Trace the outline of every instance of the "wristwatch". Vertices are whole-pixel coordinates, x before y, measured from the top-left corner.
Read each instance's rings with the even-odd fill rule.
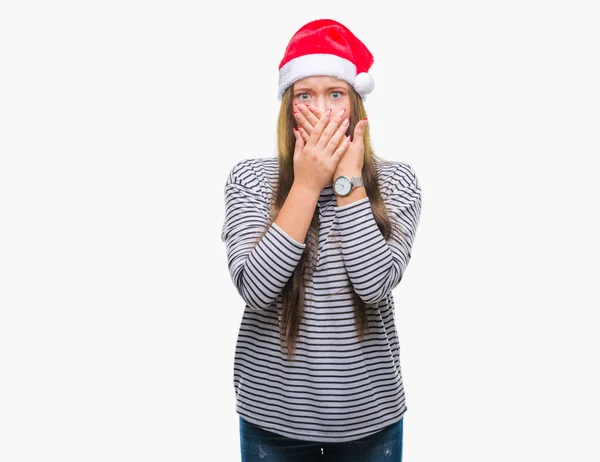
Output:
[[[343,197],[349,195],[355,188],[360,186],[364,186],[364,183],[362,177],[350,177],[342,175],[335,179],[333,186],[335,194]]]

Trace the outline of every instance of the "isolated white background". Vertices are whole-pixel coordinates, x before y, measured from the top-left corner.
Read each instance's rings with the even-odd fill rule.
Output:
[[[336,19],[350,28],[373,51],[376,88],[366,102],[375,152],[384,158],[411,163],[420,179],[423,200],[422,217],[408,271],[394,292],[408,409],[404,430],[405,461],[598,461],[599,370],[598,161],[600,154],[599,15],[592,1],[331,2],[212,3],[172,1],[150,2],[120,0],[97,2],[2,2],[0,17],[0,451],[1,461],[239,461],[239,437],[232,378],[234,346],[244,304],[230,281],[220,235],[224,211],[223,186],[230,168],[242,158],[275,156],[277,70],[288,40],[303,23],[320,17]]]

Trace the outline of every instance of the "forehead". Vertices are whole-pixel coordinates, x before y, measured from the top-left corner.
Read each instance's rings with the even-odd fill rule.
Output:
[[[334,77],[328,76],[310,76],[297,80],[294,84],[294,89],[307,89],[324,90],[332,88],[339,88],[348,89],[348,84],[344,80],[338,79]]]

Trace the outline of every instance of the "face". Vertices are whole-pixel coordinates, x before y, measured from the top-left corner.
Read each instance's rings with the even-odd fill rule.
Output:
[[[296,81],[293,86],[293,103],[299,103],[308,104],[318,107],[322,113],[331,107],[333,115],[337,114],[342,108],[345,108],[347,115],[350,111],[350,100],[348,83],[342,80],[328,76],[311,76]]]

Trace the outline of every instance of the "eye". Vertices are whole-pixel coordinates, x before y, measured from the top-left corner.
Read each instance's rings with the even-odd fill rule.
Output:
[[[338,99],[342,97],[343,93],[339,91],[335,91],[330,94],[334,95],[332,94],[337,94],[340,96],[338,97],[333,99]]]
[[[302,100],[306,98],[302,98],[303,95],[309,95],[306,93],[301,93],[296,96],[300,97],[298,98]]]

